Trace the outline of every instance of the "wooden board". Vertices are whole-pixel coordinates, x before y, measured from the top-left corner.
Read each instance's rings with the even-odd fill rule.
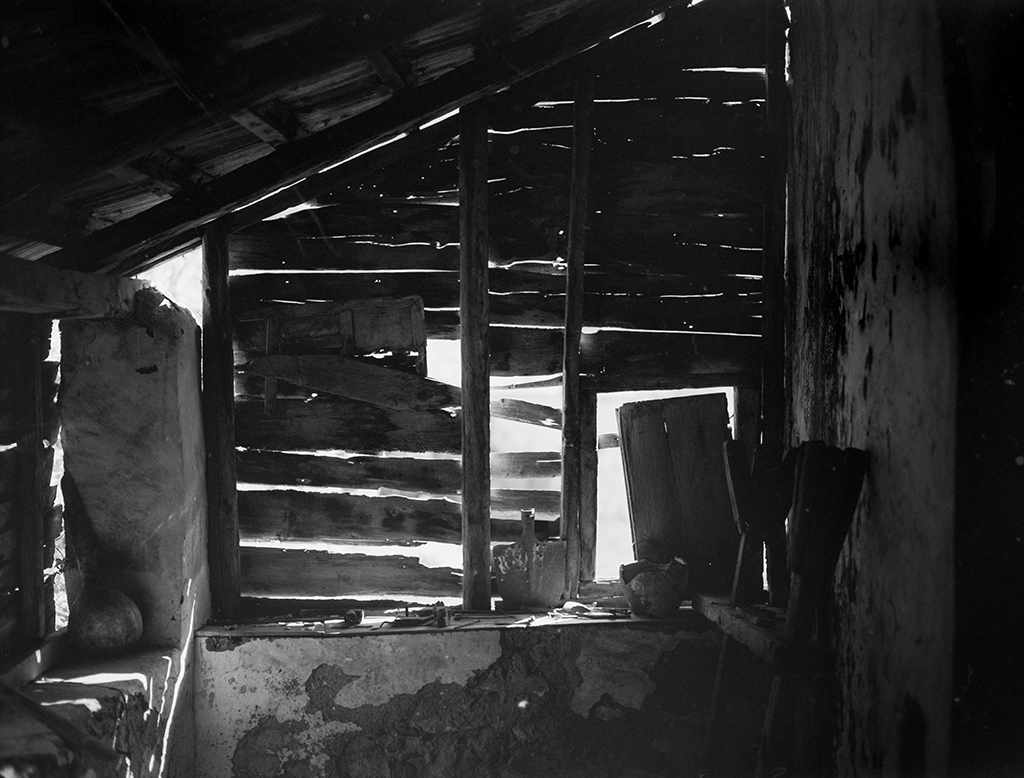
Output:
[[[324,551],[310,551],[243,546],[240,550],[242,591],[243,596],[310,597],[369,596],[378,595],[459,596],[461,592],[461,573],[453,568],[426,568],[415,557],[354,554],[335,554]]]
[[[439,411],[392,411],[352,401],[319,397],[310,402],[295,400],[279,400],[276,418],[266,418],[262,401],[246,400],[236,403],[236,444],[243,447],[279,450],[342,450],[357,453],[377,453],[383,451],[432,452],[458,452],[460,445],[460,424],[458,415]]]
[[[683,519],[692,529],[693,544],[691,554],[702,560],[720,560],[723,556],[733,562],[739,535],[733,517],[723,454],[723,444],[730,439],[727,399],[724,394],[717,393],[661,401]]]
[[[390,202],[386,211],[377,203],[369,211],[365,203],[349,203],[298,212],[288,217],[261,224],[241,244],[243,252],[257,254],[257,248],[249,247],[249,243],[265,239],[277,246],[291,244],[303,238],[318,239],[326,235],[348,236],[374,234],[377,240],[398,243],[415,241],[430,245],[457,241],[457,219],[452,207],[406,202]],[[607,272],[628,263],[633,272],[715,274],[741,273],[759,275],[761,271],[760,248],[741,251],[726,245],[705,245],[671,236],[647,235],[640,240],[632,237],[626,238],[614,229],[592,230],[586,246],[586,261],[589,272],[601,270]],[[536,258],[554,262],[558,248],[564,249],[564,245],[543,240],[535,256],[529,252],[530,244],[521,239],[516,242],[514,256],[523,259]],[[403,254],[404,261],[393,259],[389,248],[382,267],[389,269],[414,269],[403,265],[417,255],[410,253]],[[370,216],[361,214],[386,213],[388,222],[378,225],[365,222]],[[419,269],[454,270],[454,266],[431,267],[435,259],[422,264]],[[491,235],[492,248],[501,238]],[[298,267],[311,261],[299,258]],[[350,245],[358,238],[352,237],[343,244]]]
[[[356,456],[347,458],[272,451],[240,450],[237,454],[238,477],[240,482],[293,486],[315,486],[359,488],[387,487],[399,490],[435,494],[454,494],[459,490],[461,482],[461,465],[458,459],[430,459],[390,456],[386,457]],[[561,476],[559,452],[492,452],[490,457],[492,478],[515,479],[551,478]]]
[[[423,459],[407,457],[382,457],[360,456],[345,458],[268,451],[242,450],[237,455],[239,481],[243,483],[297,486],[320,486],[370,489],[384,487],[413,492],[440,494],[456,493],[461,483],[461,465],[458,459]]]
[[[462,408],[462,392],[460,388],[414,374],[380,367],[369,361],[359,361],[331,355],[271,355],[251,359],[236,367],[237,371],[285,381],[290,384],[396,411],[424,411]],[[557,409],[516,399],[501,398],[492,402],[490,408],[492,417],[553,428],[561,427],[562,415]]]
[[[491,457],[492,478],[542,478],[557,477],[561,475],[561,467],[560,452],[534,452],[492,452]]]
[[[624,404],[619,410],[619,425],[626,476],[628,501],[638,557],[665,562],[678,555],[691,566],[691,577],[696,585],[729,588],[739,535],[733,520],[722,452],[723,443],[729,438],[727,402],[724,394],[712,394]]]
[[[416,295],[391,299],[358,299],[339,302],[307,303],[303,305],[271,303],[235,315],[235,348],[265,354],[267,321],[277,321],[278,353],[329,353],[335,351],[346,356],[371,354],[381,350],[422,352],[425,348],[423,300]]]
[[[675,478],[662,408],[657,402],[623,404],[617,411],[618,425],[635,559],[662,562],[668,561],[693,543],[689,528],[684,521],[675,486]]]
[[[453,245],[439,246],[432,243],[390,245],[381,241],[322,237],[318,236],[305,237],[282,234],[279,229],[267,229],[260,225],[231,237],[231,270],[311,270],[324,269],[373,271],[388,270],[438,270],[455,271],[458,267],[458,247]]]
[[[718,333],[761,334],[761,294],[680,297],[599,295],[584,293],[583,326],[588,327]],[[491,295],[491,325],[561,327],[564,317],[564,296],[535,293],[520,293],[505,295]],[[426,327],[429,338],[458,338],[461,328],[457,313],[452,311],[427,310]]]
[[[458,275],[447,271],[417,271],[385,273],[324,271],[320,272],[271,273],[234,276],[231,281],[232,306],[248,318],[250,309],[264,307],[265,301],[287,300],[300,302],[372,297],[393,298],[419,295],[427,308],[452,308],[457,306],[459,288]],[[734,295],[756,294],[761,291],[761,280],[724,275],[673,275],[641,276],[594,274],[588,277],[587,288],[592,295],[630,295],[644,297]],[[551,274],[518,269],[496,268],[489,272],[489,297],[512,294],[537,293],[547,295],[565,295],[565,279]]]
[[[410,373],[379,367],[370,362],[329,355],[270,355],[254,357],[235,368],[239,371],[279,379],[307,388],[397,411],[427,411],[461,406],[461,401],[457,389],[444,383]]]
[[[658,377],[709,374],[723,375],[756,372],[760,365],[760,346],[757,338],[716,335],[695,335],[603,331],[582,335],[582,369],[585,374],[622,378],[624,383],[650,376]],[[491,374],[497,376],[550,375],[561,371],[562,332],[556,330],[499,327],[491,327]]]
[[[270,491],[242,490],[239,494],[240,533],[243,540],[303,540],[329,542],[370,541],[399,544],[414,541],[459,543],[462,539],[460,500],[443,498],[417,499],[395,495],[376,496],[279,490]],[[540,536],[557,535],[558,492],[540,491],[530,494],[525,490],[494,490],[492,494],[491,535],[494,540],[511,541],[519,539],[521,532],[519,513],[521,506],[536,506]]]

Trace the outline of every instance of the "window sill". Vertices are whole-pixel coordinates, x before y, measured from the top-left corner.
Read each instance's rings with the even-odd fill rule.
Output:
[[[691,627],[695,630],[703,630],[709,627],[708,621],[690,606],[690,602],[685,602],[674,615],[662,618],[641,617],[631,614],[616,617],[561,614],[556,611],[545,612],[503,612],[462,614],[456,611],[448,625],[442,627],[434,625],[405,626],[395,624],[395,617],[386,616],[366,616],[361,625],[347,626],[341,618],[318,620],[283,619],[270,623],[242,623],[226,625],[209,625],[195,631],[197,637],[215,639],[289,637],[358,637],[417,633],[430,634],[468,631],[528,628],[611,626],[666,625],[677,629]]]

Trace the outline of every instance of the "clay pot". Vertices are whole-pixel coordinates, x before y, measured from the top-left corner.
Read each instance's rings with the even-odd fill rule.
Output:
[[[85,589],[70,608],[68,626],[68,636],[77,647],[90,654],[107,655],[119,653],[126,650],[139,641],[143,631],[143,622],[140,610],[134,601],[118,590],[107,587],[91,587]]]
[[[687,564],[677,559],[665,564],[659,564],[644,560],[620,566],[620,587],[630,606],[631,611],[638,616],[665,617],[676,613],[687,591],[688,579]]]

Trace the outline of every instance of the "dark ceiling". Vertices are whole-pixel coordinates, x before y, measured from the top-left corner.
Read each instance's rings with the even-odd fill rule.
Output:
[[[756,67],[763,61],[756,37],[761,28],[749,19],[763,4],[730,0],[707,0],[691,10],[673,0],[512,0],[480,3],[463,0],[417,0],[250,2],[91,0],[87,2],[14,2],[5,9],[0,44],[0,253],[80,269],[131,273],[196,242],[203,226],[219,218],[231,228],[243,227],[289,206],[350,186],[354,179],[410,155],[436,152],[454,133],[422,125],[474,100],[492,96],[497,123],[551,95],[571,95],[572,80],[580,68],[598,72],[607,92],[614,91],[619,62],[661,47],[672,55],[663,65],[675,70],[709,66]],[[378,151],[324,171],[328,167],[404,132],[408,135]],[[642,24],[664,11],[663,24]]]

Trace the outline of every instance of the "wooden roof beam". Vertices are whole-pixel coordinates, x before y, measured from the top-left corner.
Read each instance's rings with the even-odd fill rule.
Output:
[[[121,277],[58,269],[34,262],[0,256],[0,311],[45,315],[54,318],[83,319],[116,318],[133,313],[135,293],[147,285],[141,282]]]
[[[400,72],[398,62],[382,49],[376,49],[369,52],[367,56],[369,65],[393,94],[403,91],[409,86],[409,82]]]
[[[129,163],[129,167],[147,177],[167,186],[172,193],[187,191],[212,181],[213,177],[203,171],[179,155],[165,149],[157,149],[153,153]]]
[[[337,160],[367,150],[397,134],[416,130],[426,119],[443,114],[498,91],[583,52],[629,26],[650,18],[652,13],[679,4],[685,0],[661,0],[654,9],[647,3],[618,0],[595,0],[590,4],[506,46],[501,55],[482,56],[423,86],[403,91],[383,104],[232,171],[194,192],[186,193],[96,233],[79,243],[54,254],[50,260],[61,266],[86,266],[92,269],[114,268],[136,253],[144,259],[195,234],[197,228],[267,194],[301,180]]]
[[[279,147],[307,135],[292,110],[277,99],[251,108],[246,108],[231,114],[232,120],[270,146]]]

